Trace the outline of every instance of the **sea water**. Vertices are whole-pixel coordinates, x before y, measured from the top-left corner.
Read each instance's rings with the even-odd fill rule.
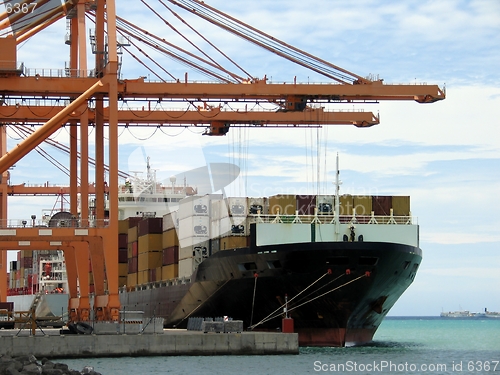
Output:
[[[85,365],[93,366],[94,370],[104,375],[143,374],[175,374],[202,375],[209,374],[226,375],[324,374],[451,374],[500,374],[500,319],[467,320],[418,317],[406,318],[386,318],[379,328],[372,343],[361,346],[342,348],[300,348],[300,355],[258,356],[199,356],[153,357],[92,358],[73,360],[57,360],[69,365],[72,369],[81,370]]]

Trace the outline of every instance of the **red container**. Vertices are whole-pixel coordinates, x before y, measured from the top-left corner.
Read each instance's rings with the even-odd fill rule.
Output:
[[[314,215],[314,210],[316,207],[316,196],[314,195],[297,195],[296,198],[296,209],[298,210],[298,214],[301,215]]]
[[[156,280],[156,269],[150,269],[149,272],[149,281],[151,282],[155,282]]]
[[[390,210],[392,207],[392,196],[372,196],[372,210],[374,213],[374,215],[381,216],[389,216],[390,214]]]
[[[118,244],[119,242],[119,248],[127,248],[128,242],[128,234],[119,234],[119,239]]]
[[[163,218],[149,218],[139,221],[138,226],[138,235],[139,237],[144,235],[151,234],[161,234],[163,230]]]
[[[130,274],[139,272],[138,271],[138,259],[137,257],[133,257],[128,259],[128,273]]]
[[[141,217],[130,217],[125,220],[127,220],[129,224],[129,228],[133,228],[133,227],[137,226],[138,222],[139,222],[144,219]]]
[[[23,257],[22,260],[23,268],[28,269],[33,267],[33,258],[31,257]]]
[[[127,263],[128,261],[128,249],[126,248],[119,248],[118,253],[118,262],[121,263]]]
[[[162,250],[164,251],[163,252],[162,259],[162,265],[164,266],[173,264],[177,264],[179,260],[179,250],[178,246],[173,246]]]
[[[132,243],[132,255],[133,257],[137,257],[138,255],[138,242],[136,241]]]

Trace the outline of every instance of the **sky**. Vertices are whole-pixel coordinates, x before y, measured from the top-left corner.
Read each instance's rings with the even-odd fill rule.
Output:
[[[381,124],[363,130],[352,126],[332,126],[318,129],[231,129],[225,137],[201,136],[203,129],[181,129],[121,128],[120,141],[120,170],[144,170],[146,155],[161,179],[214,162],[230,162],[239,165],[243,174],[225,191],[232,196],[267,196],[275,194],[333,194],[336,153],[340,156],[341,194],[410,195],[412,211],[420,226],[420,244],[424,257],[415,280],[388,315],[434,316],[449,310],[500,311],[500,135],[498,113],[500,99],[500,2],[487,0],[395,1],[358,0],[354,1],[312,0],[306,3],[296,0],[255,1],[235,0],[231,1],[209,0],[208,4],[288,43],[363,77],[378,76],[386,83],[427,83],[446,88],[446,100],[431,104],[408,102],[384,102],[363,105],[329,104],[330,109],[361,109],[379,114]],[[265,77],[274,82],[329,82],[327,78],[293,64],[198,20],[195,26],[255,77]],[[18,47],[18,59],[29,68],[64,68],[70,49],[63,43],[67,25],[62,20]],[[17,163],[11,174],[11,183],[41,183],[68,184],[67,178],[33,152]],[[140,2],[127,2],[126,6],[119,3],[117,14],[175,43],[182,43],[179,37]],[[9,219],[22,219],[54,205],[54,199],[9,198]],[[209,80],[170,59],[151,53],[172,75],[183,78],[186,71],[193,80]],[[125,52],[122,67],[122,78],[154,77]],[[172,24],[173,16],[156,2],[148,2]],[[55,134],[63,142],[68,136],[65,128]],[[18,142],[10,132],[9,148]]]

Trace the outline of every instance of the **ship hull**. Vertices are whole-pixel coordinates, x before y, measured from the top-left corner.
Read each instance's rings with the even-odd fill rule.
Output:
[[[362,344],[371,341],[378,327],[390,309],[414,279],[423,254],[417,246],[380,242],[316,242],[258,246],[217,252],[203,261],[190,279],[177,281],[177,284],[157,283],[150,287],[121,293],[121,304],[127,310],[143,310],[146,316],[159,316],[164,318],[166,327],[186,327],[189,316],[213,317],[226,316],[243,321],[245,327],[252,327],[256,330],[280,330],[283,316],[283,306],[288,298],[288,316],[293,318],[295,331],[299,333],[299,346],[340,346]]]

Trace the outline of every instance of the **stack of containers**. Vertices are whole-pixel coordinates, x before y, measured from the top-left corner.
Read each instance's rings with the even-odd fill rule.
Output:
[[[146,218],[138,222],[137,226],[138,244],[138,284],[160,281],[162,279],[161,275],[162,269],[162,218]]]
[[[205,195],[203,196],[193,196],[182,199],[179,203],[178,217],[179,221],[178,235],[179,241],[179,264],[178,271],[179,277],[190,277],[198,265],[208,254],[210,235],[210,213],[211,201],[220,198],[217,196]]]
[[[128,264],[127,285],[132,287],[138,285],[138,229],[137,224],[143,218],[135,218],[131,217],[127,219],[128,223],[128,234],[127,238],[128,242],[127,252]]]
[[[119,220],[118,225],[119,237],[118,241],[119,245],[118,254],[118,268],[119,286],[128,285],[127,274],[128,276],[128,234],[129,224],[128,220]]]
[[[219,215],[220,216],[219,223],[219,233],[220,237],[218,250],[227,250],[246,247],[249,245],[250,225],[251,218],[248,217],[249,207],[248,202],[248,198],[242,197],[229,197],[221,203]]]
[[[9,279],[8,286],[9,284],[9,289],[13,289],[16,288],[16,278],[17,274],[18,264],[17,260],[15,261],[10,261],[9,269],[10,271],[9,275]]]
[[[169,280],[178,277],[179,261],[179,241],[177,233],[178,225],[178,212],[174,211],[163,216],[162,233],[162,280]]]

